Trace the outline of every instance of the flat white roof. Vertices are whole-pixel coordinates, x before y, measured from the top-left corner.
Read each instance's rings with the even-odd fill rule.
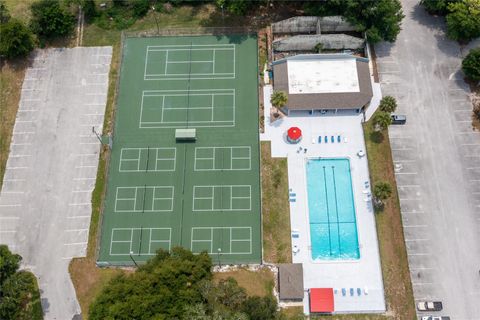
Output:
[[[360,92],[357,70],[356,59],[352,57],[353,58],[337,59],[301,60],[288,60],[288,74],[289,94],[333,93],[350,92]]]

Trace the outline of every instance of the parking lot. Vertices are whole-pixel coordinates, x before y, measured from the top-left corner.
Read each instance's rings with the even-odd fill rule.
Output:
[[[375,47],[383,95],[396,96],[399,105],[397,113],[407,115],[407,125],[391,126],[389,131],[401,208],[412,283],[416,301],[427,299],[443,301],[444,309],[437,315],[447,315],[455,319],[480,319],[480,206],[480,134],[472,130],[471,120],[472,108],[469,98],[469,89],[460,70],[461,61],[459,45],[445,38],[441,19],[428,16],[415,0],[402,1],[405,16],[401,33],[395,45],[381,44]]]
[[[112,51],[112,47],[83,48],[38,50],[33,64],[26,72],[12,138],[0,199],[0,243],[8,245],[13,252],[23,256],[22,267],[29,269],[37,276],[45,319],[80,319],[80,309],[67,268],[72,257],[85,257],[91,216],[91,194],[95,184],[100,148],[100,144],[92,130],[102,131],[108,85],[108,77]]]

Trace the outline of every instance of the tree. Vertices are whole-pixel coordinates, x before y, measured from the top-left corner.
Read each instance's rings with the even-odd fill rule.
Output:
[[[471,80],[476,81],[480,81],[480,48],[475,48],[477,49],[472,49],[464,59],[462,62],[462,69],[466,77]]]
[[[10,15],[7,8],[4,0],[0,0],[0,24],[3,24],[8,22],[9,21],[11,16]]]
[[[391,124],[392,120],[390,114],[382,111],[378,111],[380,112],[376,112],[372,120],[375,128],[375,130],[385,130]]]
[[[7,23],[3,24],[0,29],[0,56],[3,56],[9,59],[18,57],[22,57],[27,55],[33,50],[34,46],[33,36],[31,32],[23,23],[18,20],[14,19],[10,19]]]
[[[97,17],[98,13],[96,9],[94,0],[84,0],[82,6],[82,10],[83,8],[84,15],[87,20],[91,20]]]
[[[38,2],[34,2],[31,6],[32,18],[30,24],[32,31],[40,37],[49,39],[61,36],[67,36],[73,31],[75,24],[75,20],[74,16],[61,7],[58,0],[41,0]]]
[[[275,319],[277,315],[277,302],[272,296],[268,296],[262,297],[255,296],[251,297],[248,297],[244,303],[242,308],[244,312],[248,315],[250,320],[256,320]]]
[[[384,200],[388,199],[391,196],[392,192],[392,188],[390,184],[386,182],[380,182],[376,184],[375,184],[373,192],[375,197],[376,198],[383,201]]]
[[[450,13],[446,16],[447,30],[447,35],[454,40],[467,41],[480,36],[480,0],[462,0],[464,1],[451,3],[447,6]]]
[[[0,245],[0,319],[7,319],[26,320],[28,319],[39,320],[43,319],[40,296],[35,276],[31,272],[25,271],[19,271],[19,265],[22,259],[20,255],[12,253],[6,245]]]
[[[280,108],[284,107],[287,103],[288,102],[288,98],[287,94],[283,91],[274,91],[271,96],[270,102],[271,102],[274,107]]]
[[[397,107],[397,103],[395,98],[391,96],[386,96],[382,98],[379,105],[379,109],[383,112],[390,113],[396,112],[395,111]]]
[[[20,255],[12,253],[6,245],[0,245],[0,287],[2,287],[3,283],[11,276],[16,273],[19,268],[20,263],[22,259]]]
[[[131,319],[174,319],[181,318],[186,306],[201,303],[202,299],[199,289],[199,283],[203,280],[210,280],[212,276],[211,272],[212,262],[206,251],[197,255],[185,249],[178,247],[173,248],[171,252],[161,251],[133,274],[129,275],[121,275],[111,280],[97,297],[91,307],[89,318],[93,320],[98,319],[125,319],[126,314]]]
[[[344,14],[347,19],[357,25],[359,29],[366,32],[369,42],[374,43],[382,41],[394,42],[401,29],[401,22],[404,16],[399,0],[386,0],[368,1],[346,0],[341,2],[341,4],[345,9]]]
[[[450,3],[460,1],[458,0],[420,0],[420,4],[424,6],[425,10],[431,14],[437,14],[444,15],[448,13],[448,6]]]
[[[257,5],[260,3],[258,2],[247,0],[215,0],[216,3],[219,8],[223,8],[227,10],[227,12],[231,13],[235,15],[244,15],[253,5]]]
[[[139,18],[145,16],[150,8],[150,1],[148,0],[135,0],[133,3],[133,13],[135,17]]]

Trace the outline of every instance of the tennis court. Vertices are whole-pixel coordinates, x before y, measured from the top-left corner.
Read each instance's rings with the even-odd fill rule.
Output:
[[[258,129],[257,58],[257,40],[255,36],[235,35],[231,36],[189,36],[138,38],[128,38],[124,40],[113,144],[108,172],[107,191],[102,219],[102,228],[98,260],[99,265],[130,265],[148,260],[160,248],[168,250],[175,246],[183,246],[195,252],[208,251],[216,263],[257,263],[261,262],[259,150]],[[176,129],[196,129],[195,140],[181,141],[176,139]]]

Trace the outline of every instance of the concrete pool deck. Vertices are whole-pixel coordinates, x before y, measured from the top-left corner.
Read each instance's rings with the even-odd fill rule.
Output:
[[[362,126],[363,115],[354,113],[345,113],[334,115],[310,115],[306,112],[283,118],[270,124],[270,102],[271,86],[264,86],[265,132],[259,137],[264,141],[271,141],[271,157],[288,157],[288,175],[290,192],[296,194],[294,202],[290,202],[290,211],[291,229],[299,234],[299,238],[292,238],[292,247],[297,246],[299,251],[292,256],[293,263],[303,263],[305,296],[303,305],[305,313],[309,314],[308,288],[334,288],[334,308],[336,313],[377,313],[385,311],[385,301],[374,213],[369,194],[371,189],[364,186],[369,179],[367,156],[360,157],[356,154],[361,150],[365,152],[365,145]],[[305,166],[307,158],[348,158],[350,162],[360,251],[360,260],[331,260],[313,261],[311,257],[310,242],[310,235]],[[290,144],[285,141],[285,133],[291,125],[302,128],[303,138],[299,144]],[[326,136],[330,137],[328,143],[318,143],[318,136]],[[341,135],[341,143],[337,142],[337,135]],[[330,138],[334,134],[335,142],[331,143]],[[341,295],[343,287],[346,292],[345,296]],[[297,152],[299,147],[303,148],[301,152]],[[351,287],[354,292],[350,295]],[[356,294],[359,288],[360,295]]]

